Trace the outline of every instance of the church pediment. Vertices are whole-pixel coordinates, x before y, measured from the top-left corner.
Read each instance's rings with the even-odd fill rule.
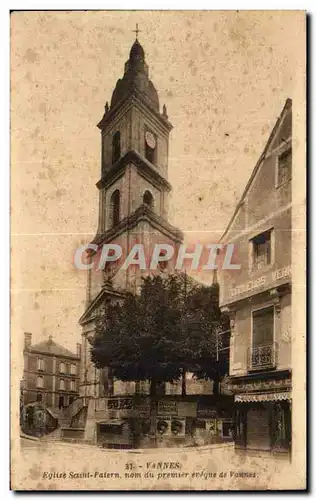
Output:
[[[124,299],[124,294],[110,287],[104,286],[97,296],[96,296],[88,306],[86,310],[79,320],[79,324],[82,326],[87,323],[94,321],[100,312],[103,305],[108,298],[114,300],[120,300]]]

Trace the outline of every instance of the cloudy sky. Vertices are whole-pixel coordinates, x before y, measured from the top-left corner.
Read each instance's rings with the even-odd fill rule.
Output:
[[[93,238],[97,226],[98,192],[95,184],[100,178],[100,134],[96,125],[103,115],[104,105],[110,98],[117,79],[122,76],[124,65],[135,37],[133,31],[137,22],[141,30],[139,39],[144,48],[151,78],[157,88],[161,106],[166,103],[170,120],[174,126],[170,139],[169,179],[173,187],[169,221],[184,231],[188,240],[198,238],[202,231],[213,243],[224,230],[287,97],[293,97],[302,65],[304,15],[292,12],[18,12],[11,16],[11,76],[12,247],[12,334],[22,342],[24,330],[32,332],[35,342],[52,334],[54,339],[73,349],[80,336],[79,318],[84,310],[86,277],[83,271],[74,270],[72,261],[75,248]]]

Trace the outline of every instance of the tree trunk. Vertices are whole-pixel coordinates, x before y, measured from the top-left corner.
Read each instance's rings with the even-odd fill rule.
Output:
[[[213,382],[213,394],[217,396],[218,394],[219,396],[219,386],[220,378],[218,377],[214,377]]]
[[[150,432],[151,436],[155,441],[156,437],[156,433],[157,413],[157,380],[153,378],[152,377],[150,384]]]
[[[186,394],[186,372],[184,368],[182,371],[181,381],[182,383],[182,396],[185,396]]]

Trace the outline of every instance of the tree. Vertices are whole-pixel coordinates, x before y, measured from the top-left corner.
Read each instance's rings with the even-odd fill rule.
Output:
[[[197,287],[189,293],[187,303],[187,337],[188,351],[192,352],[191,361],[192,365],[191,370],[198,378],[211,379],[214,383],[214,394],[218,393],[220,380],[224,375],[228,373],[229,363],[229,345],[230,333],[229,318],[221,313],[219,306],[219,286],[216,284],[210,287]]]
[[[197,286],[186,274],[177,274],[164,277],[154,276],[144,278],[139,295],[128,294],[123,304],[109,305],[99,319],[91,351],[92,360],[98,368],[109,367],[114,377],[124,381],[150,381],[152,431],[155,425],[157,387],[164,382],[174,382],[182,376],[183,393],[185,393],[185,375],[188,370],[194,373],[199,377],[206,378],[216,375],[220,366],[218,362],[218,332],[221,328],[223,321],[218,305],[218,285],[210,287]]]

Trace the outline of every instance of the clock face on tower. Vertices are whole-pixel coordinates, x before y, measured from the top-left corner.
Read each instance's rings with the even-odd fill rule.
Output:
[[[153,133],[149,131],[146,131],[145,135],[145,139],[147,146],[151,148],[151,149],[155,149],[156,145],[156,139]]]

